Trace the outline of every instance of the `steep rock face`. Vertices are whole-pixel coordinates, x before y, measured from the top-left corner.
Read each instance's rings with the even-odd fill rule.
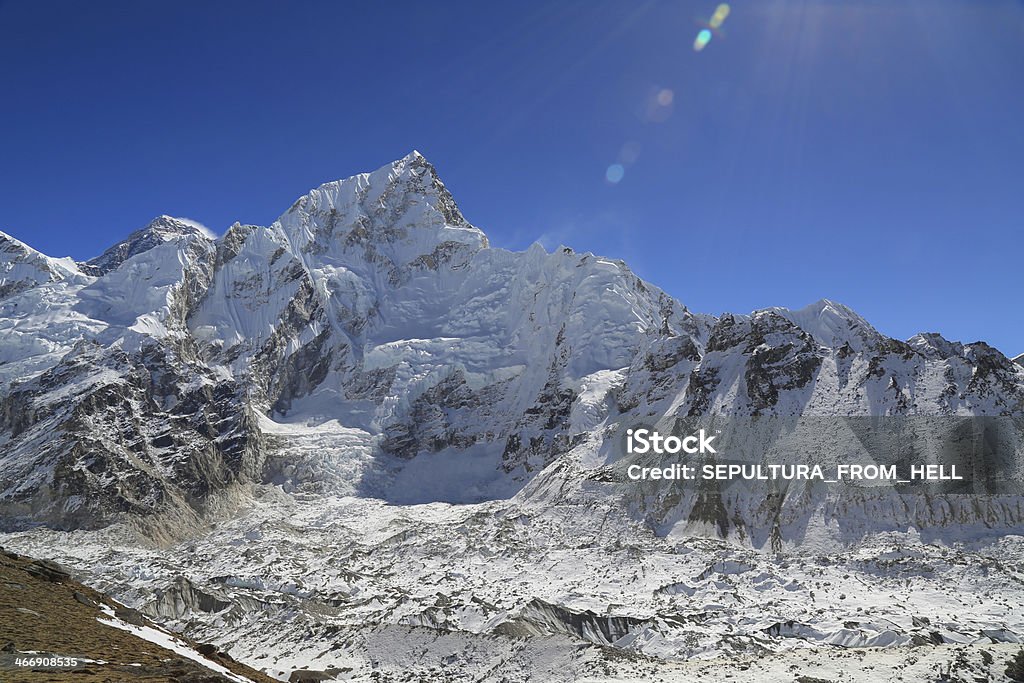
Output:
[[[186,519],[210,508],[214,493],[235,482],[257,480],[261,460],[250,418],[234,384],[219,379],[178,357],[171,348],[151,344],[129,354],[119,349],[106,349],[91,341],[82,341],[53,367],[32,380],[21,382],[0,401],[3,409],[0,424],[5,430],[3,463],[9,484],[4,494],[7,522],[44,522],[58,527],[99,526],[118,520],[123,512],[145,515],[168,512]]]
[[[825,299],[798,311],[774,309],[717,318],[696,314],[632,273],[624,263],[560,248],[549,254],[537,244],[521,254],[490,247],[484,233],[466,221],[430,163],[415,153],[373,172],[326,184],[301,197],[270,227],[235,224],[217,241],[189,222],[164,216],[86,264],[48,258],[8,237],[0,241],[0,445],[0,502],[8,526],[40,521],[61,527],[102,526],[124,512],[197,520],[230,506],[234,493],[265,481],[295,490],[406,498],[411,487],[430,492],[441,479],[457,480],[422,499],[466,501],[509,495],[564,455],[602,466],[614,466],[613,445],[629,423],[713,416],[732,417],[946,415],[1020,416],[1024,369],[983,343],[963,345],[926,333],[904,342],[886,338],[850,309]],[[690,506],[627,493],[641,516],[653,514],[657,528],[710,523],[722,532],[748,525],[750,515],[727,509],[716,491]],[[549,477],[573,470],[555,467]]]
[[[197,346],[184,323],[209,285],[214,253],[212,241],[194,227],[163,217],[111,250],[85,272],[72,262],[2,303],[4,345],[0,358],[3,386],[0,396],[6,523],[12,526],[42,522],[59,527],[103,526],[130,512],[142,517],[165,513],[188,523],[215,504],[214,494],[233,483],[256,480],[261,467],[248,411],[233,380],[216,375],[198,361]]]

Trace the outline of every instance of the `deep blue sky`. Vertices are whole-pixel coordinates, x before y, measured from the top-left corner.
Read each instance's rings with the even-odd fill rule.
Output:
[[[550,249],[561,243],[625,260],[639,273],[699,312],[743,312],[772,305],[798,307],[825,296],[851,305],[885,333],[903,338],[923,329],[965,341],[984,339],[1011,355],[1024,351],[1022,240],[1024,225],[1024,5],[1018,0],[736,1],[720,35],[699,53],[692,42],[716,2],[353,2],[0,2],[0,227],[46,253],[87,259],[160,213],[192,217],[220,233],[235,220],[267,225],[307,189],[331,180],[374,169],[417,148],[434,163],[468,218],[486,231],[495,245],[521,249],[538,239]],[[605,180],[608,166],[624,159],[624,177],[616,185]],[[664,90],[673,92],[669,107],[656,104]]]

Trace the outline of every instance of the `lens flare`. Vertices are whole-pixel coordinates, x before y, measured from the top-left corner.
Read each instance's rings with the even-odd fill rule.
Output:
[[[710,30],[706,29],[702,29],[698,34],[694,42],[694,50],[699,52],[704,49],[711,40],[712,34]]]
[[[706,22],[699,22],[706,27],[701,29],[696,38],[693,46],[694,50],[698,52],[704,49],[711,40],[714,35],[722,36],[720,29],[731,12],[730,6],[726,3],[721,3],[716,8],[711,18]]]
[[[624,167],[620,164],[615,163],[609,166],[606,171],[606,179],[609,183],[616,184],[623,179],[625,171]]]
[[[723,3],[718,5],[709,23],[712,29],[715,29],[719,28],[728,16],[730,12],[729,4]]]
[[[664,106],[668,106],[672,104],[674,97],[674,92],[670,89],[665,88],[659,91],[656,98],[659,105]]]

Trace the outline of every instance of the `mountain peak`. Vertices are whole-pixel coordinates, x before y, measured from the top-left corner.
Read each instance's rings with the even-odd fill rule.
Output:
[[[42,283],[63,280],[70,277],[81,277],[79,270],[70,258],[53,258],[45,255],[12,236],[0,231],[0,299],[7,297]]]
[[[962,355],[964,348],[963,344],[945,339],[942,335],[936,332],[923,332],[910,337],[907,342],[911,347],[926,356],[934,358],[946,359]]]
[[[128,259],[169,241],[184,237],[199,237],[206,240],[214,239],[213,233],[206,227],[190,219],[159,215],[144,227],[132,233],[123,241],[109,248],[100,255],[82,264],[84,270],[92,275],[102,275],[116,268]]]
[[[456,250],[466,255],[489,245],[485,234],[467,221],[433,166],[416,150],[374,171],[323,184],[298,199],[276,223],[300,249],[307,251],[347,253],[364,252],[373,261],[385,255],[395,266],[429,256],[444,245],[446,251]]]
[[[171,216],[162,213],[141,229],[132,234],[135,235],[149,233],[163,237],[165,242],[180,236],[199,235],[209,238],[213,237],[212,232],[201,224],[191,219]]]
[[[832,347],[838,347],[848,343],[855,351],[863,349],[864,345],[880,339],[881,335],[862,317],[846,305],[824,298],[802,308],[795,310],[778,307],[767,309],[781,315],[808,333],[820,343]]]

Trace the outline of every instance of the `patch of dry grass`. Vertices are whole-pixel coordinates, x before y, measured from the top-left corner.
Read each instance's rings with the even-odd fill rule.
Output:
[[[139,613],[73,580],[60,566],[0,550],[0,650],[0,683],[18,682],[37,683],[56,681],[73,681],[77,683],[118,683],[125,681],[191,683],[220,683],[228,679],[187,658],[121,629],[99,623],[97,618],[104,616],[100,606],[107,605],[123,621],[159,628]],[[213,661],[257,683],[271,683],[273,679],[239,663],[208,645],[202,646],[176,636]],[[100,661],[104,664],[80,662],[78,666],[64,669],[15,667],[14,658],[47,655]]]

